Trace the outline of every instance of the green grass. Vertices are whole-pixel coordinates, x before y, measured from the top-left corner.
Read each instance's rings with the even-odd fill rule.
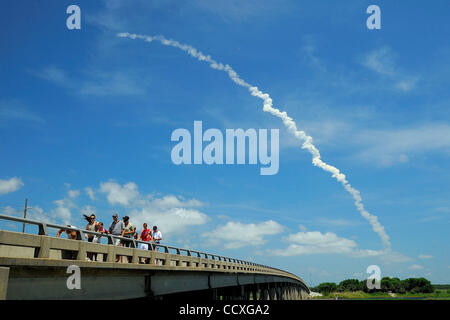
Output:
[[[441,290],[439,289],[432,293],[413,293],[409,292],[404,294],[400,294],[396,293],[395,297],[391,297],[388,293],[381,292],[367,293],[362,291],[348,292],[332,292],[328,294],[325,294],[321,297],[314,297],[311,299],[335,299],[336,295],[340,299],[384,299],[382,298],[391,299],[399,299],[418,298],[446,300],[450,300],[450,293],[446,290]]]

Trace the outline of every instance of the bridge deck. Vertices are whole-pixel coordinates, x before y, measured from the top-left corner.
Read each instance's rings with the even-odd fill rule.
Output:
[[[240,286],[249,284],[284,283],[300,287],[306,292],[310,289],[303,280],[294,274],[278,269],[250,262],[179,248],[163,246],[164,252],[138,249],[135,241],[132,248],[121,247],[110,244],[103,244],[52,237],[44,234],[37,235],[0,230],[0,278],[7,270],[9,279],[7,298],[17,299],[24,298],[61,298],[86,298],[92,295],[108,299],[132,298],[186,291],[199,290],[231,286]],[[65,282],[68,276],[66,269],[72,265],[76,265],[82,270],[84,289],[76,293],[68,291]],[[98,261],[87,261],[87,255],[96,253]],[[61,259],[67,251],[71,251],[74,259]],[[29,289],[29,283],[33,283],[40,293]],[[115,262],[120,255],[125,263]],[[40,229],[46,233],[45,227]],[[170,253],[169,249],[175,252]]]

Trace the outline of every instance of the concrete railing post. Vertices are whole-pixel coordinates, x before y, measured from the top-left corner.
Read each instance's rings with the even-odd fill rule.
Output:
[[[38,258],[49,258],[50,254],[50,249],[51,239],[46,236],[42,236],[40,240],[40,245],[39,249]]]
[[[39,223],[39,229],[38,234],[41,235],[48,235],[47,225],[45,223],[41,223],[40,225]]]
[[[170,260],[168,253],[163,261],[163,265],[166,266],[170,266],[171,258]]]
[[[131,250],[133,250],[132,261],[133,264],[138,264],[139,262],[138,249],[134,248]]]
[[[116,260],[115,245],[108,245],[107,253],[107,257],[106,261],[110,263],[114,263]]]
[[[82,261],[86,260],[87,254],[86,246],[86,242],[80,241],[79,242],[79,247],[77,255],[77,260]]]
[[[6,300],[8,286],[9,278],[9,267],[0,267],[0,300]]]

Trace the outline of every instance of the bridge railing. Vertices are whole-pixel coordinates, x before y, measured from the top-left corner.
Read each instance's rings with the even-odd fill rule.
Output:
[[[41,259],[51,259],[52,251],[67,252],[73,254],[68,258],[89,263],[86,259],[89,253],[103,256],[99,262],[116,263],[118,257],[127,257],[121,260],[129,260],[132,265],[137,265],[141,268],[161,268],[191,270],[211,270],[221,272],[231,272],[260,273],[285,276],[303,282],[300,278],[293,274],[279,269],[256,263],[194,250],[161,244],[147,242],[135,239],[106,234],[62,225],[4,215],[0,215],[0,220],[5,220],[29,224],[38,226],[38,235],[0,230],[0,245],[17,247],[34,248],[34,253],[28,258]],[[53,228],[77,232],[77,239],[82,241],[52,237],[48,232],[48,228]],[[84,241],[86,234],[100,236],[108,239],[108,244],[104,244]],[[128,242],[131,247],[123,247],[114,245],[116,239]],[[149,245],[149,250],[144,250],[137,248],[140,243]],[[125,263],[119,265],[125,267]]]

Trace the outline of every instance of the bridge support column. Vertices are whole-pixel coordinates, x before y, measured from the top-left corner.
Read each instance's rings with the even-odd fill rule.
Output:
[[[245,293],[246,293],[245,289],[243,285],[240,285],[238,288],[238,300],[245,300]]]
[[[282,300],[281,288],[280,287],[276,287],[276,294],[277,300]]]
[[[264,288],[261,293],[262,296],[262,300],[271,300],[269,293],[269,289],[268,288]]]
[[[295,289],[294,287],[290,287],[289,290],[289,295],[291,299],[292,300],[296,300],[295,297]]]
[[[281,300],[285,301],[286,299],[287,301],[286,288],[284,285],[281,289]]]
[[[293,287],[289,286],[286,288],[287,294],[287,300],[293,300],[292,288]]]
[[[251,292],[251,286],[247,286],[249,285],[245,286],[244,296],[244,300],[250,300]]]
[[[300,293],[302,301],[303,300],[308,299],[308,293],[302,289],[300,289]]]
[[[218,290],[216,289],[210,289],[210,292],[212,300],[216,301],[217,299],[218,301]]]
[[[286,286],[285,289],[286,300],[292,300],[291,297],[291,288],[290,286]]]
[[[296,286],[293,290],[294,296],[294,300],[300,300],[299,290],[301,290],[297,287]]]
[[[0,267],[0,300],[6,300],[7,290],[8,286],[9,274],[9,268],[7,267]]]
[[[269,289],[270,300],[277,300],[276,289],[277,288],[273,287]]]
[[[255,285],[253,285],[251,291],[252,289],[252,300],[258,300],[258,287]]]

